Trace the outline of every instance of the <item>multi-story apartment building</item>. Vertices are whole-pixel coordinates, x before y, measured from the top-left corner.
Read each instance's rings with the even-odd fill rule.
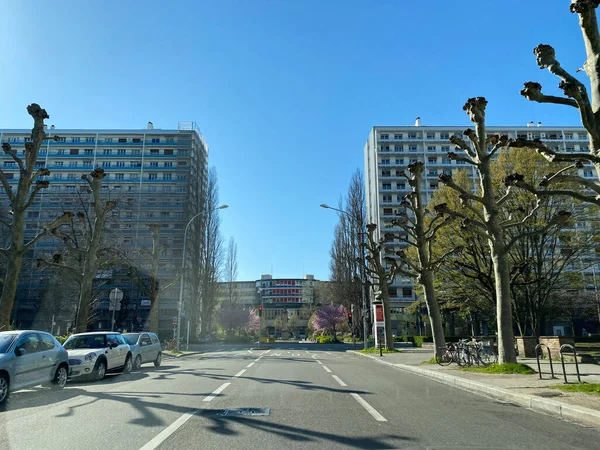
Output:
[[[317,286],[321,281],[315,280],[314,275],[306,275],[302,278],[294,278],[276,279],[269,275],[262,275],[260,280],[252,281],[239,281],[233,283],[233,288],[230,292],[230,282],[219,283],[219,302],[229,301],[229,293],[233,291],[233,296],[236,302],[248,306],[263,306],[262,321],[266,336],[282,336],[282,330],[277,327],[276,321],[279,316],[285,315],[290,326],[288,330],[284,330],[283,335],[291,332],[297,335],[306,333],[309,318],[310,307],[317,304]]]
[[[103,181],[102,199],[117,200],[117,208],[112,211],[107,232],[113,233],[119,248],[131,255],[138,255],[137,265],[142,275],[150,270],[148,253],[142,250],[152,248],[152,235],[148,228],[149,224],[160,224],[159,240],[164,250],[161,254],[159,265],[159,282],[165,284],[175,276],[181,264],[184,227],[189,217],[197,212],[192,200],[201,197],[205,191],[207,174],[208,147],[195,122],[179,122],[177,129],[155,129],[151,123],[144,129],[56,129],[52,126],[47,133],[60,136],[58,141],[44,141],[37,163],[37,167],[47,167],[51,173],[47,178],[51,187],[42,191],[27,212],[26,237],[31,239],[44,224],[66,211],[79,212],[90,200],[88,186],[80,177],[97,168],[103,168],[106,175]],[[106,329],[111,327],[108,296],[108,291],[116,286],[124,292],[123,308],[117,314],[117,328],[130,328],[143,325],[149,313],[150,301],[131,281],[125,271],[112,269],[98,274],[97,283],[99,288],[93,329]],[[29,327],[38,319],[40,302],[55,274],[46,268],[30,264],[38,258],[47,258],[64,247],[59,240],[48,237],[39,242],[27,256],[18,290],[14,319],[18,327]],[[159,329],[171,329],[173,318],[177,316],[178,289],[172,288],[161,293],[159,307]],[[30,138],[30,131],[19,129],[0,129],[0,142],[7,142],[22,156],[25,144]],[[17,165],[9,155],[0,154],[0,166],[11,183],[18,183],[19,173]],[[71,324],[72,316],[55,317],[56,329],[64,330]],[[0,209],[8,205],[8,200],[4,191],[0,189]]]
[[[377,224],[378,239],[385,232],[401,232],[400,228],[391,226],[392,221],[404,195],[411,192],[407,180],[400,175],[411,162],[420,161],[424,164],[424,184],[423,199],[426,204],[430,200],[438,186],[438,176],[443,173],[451,174],[462,168],[468,170],[473,178],[477,177],[476,169],[462,161],[451,161],[446,154],[455,147],[448,141],[452,135],[461,136],[466,127],[448,126],[422,126],[419,117],[414,126],[375,126],[371,130],[364,148],[364,157],[367,211],[367,222]],[[554,149],[570,153],[589,152],[589,142],[586,130],[581,127],[547,127],[532,122],[523,127],[489,126],[488,133],[496,133],[513,138],[540,139]],[[392,305],[394,333],[414,332],[415,317],[403,315],[403,309],[416,299],[411,279],[399,276],[389,288]],[[579,175],[589,179],[595,179],[595,173],[592,167],[587,165],[579,171]],[[404,245],[399,242],[386,242],[385,245],[400,249]]]

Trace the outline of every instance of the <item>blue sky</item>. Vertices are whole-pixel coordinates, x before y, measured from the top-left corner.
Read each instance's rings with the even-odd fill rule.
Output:
[[[468,97],[483,95],[488,98],[488,124],[521,125],[531,120],[550,125],[580,125],[576,111],[556,106],[532,104],[518,95],[524,81],[541,81],[547,94],[560,94],[555,77],[537,68],[532,50],[538,43],[552,43],[563,66],[572,71],[583,65],[585,54],[576,15],[568,13],[569,0],[528,0],[526,8],[523,1],[370,1],[330,0],[129,2],[0,0],[0,58],[0,128],[20,128],[32,126],[24,106],[35,101],[47,109],[56,128],[142,128],[150,120],[158,128],[175,128],[180,120],[197,121],[210,145],[210,162],[219,172],[221,201],[231,206],[222,213],[224,238],[235,237],[238,247],[239,279],[253,279],[271,271],[275,277],[298,277],[311,272],[321,279],[329,278],[329,250],[337,216],[317,206],[321,203],[336,204],[356,168],[363,166],[362,149],[372,125],[411,125],[419,115],[425,125],[469,125],[461,106]]]

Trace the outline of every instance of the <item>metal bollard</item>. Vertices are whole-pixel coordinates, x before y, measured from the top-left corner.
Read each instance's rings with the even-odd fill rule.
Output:
[[[563,383],[568,384],[566,371],[565,370],[564,360],[563,353],[563,348],[567,347],[571,349],[575,362],[577,377],[580,384],[581,382],[580,373],[578,367],[577,355],[574,346],[573,346],[569,344],[564,344],[560,346],[559,353],[561,360],[562,368],[565,382]]]
[[[537,344],[535,348],[538,370],[539,378],[542,379],[542,373],[540,363],[540,355],[538,350],[543,347],[547,348],[549,360],[551,373],[551,377],[552,379],[556,378],[553,371],[553,366],[551,353],[549,347],[545,344]],[[543,355],[543,349],[542,351],[542,357]],[[563,370],[564,372],[564,367]]]

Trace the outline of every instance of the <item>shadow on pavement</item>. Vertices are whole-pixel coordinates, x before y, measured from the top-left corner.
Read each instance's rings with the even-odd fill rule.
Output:
[[[294,442],[313,443],[315,449],[319,447],[318,439],[342,444],[347,447],[362,449],[389,449],[398,448],[398,442],[387,443],[386,441],[414,441],[415,439],[404,436],[389,434],[380,434],[373,436],[355,437],[325,432],[312,429],[308,429],[277,423],[263,419],[254,418],[247,416],[217,416],[223,410],[202,410],[197,413],[198,420],[205,419],[210,422],[205,428],[216,434],[232,436],[241,434],[231,426],[237,424],[246,426],[253,431],[257,430],[273,434]],[[198,424],[196,428],[203,428],[202,424]]]

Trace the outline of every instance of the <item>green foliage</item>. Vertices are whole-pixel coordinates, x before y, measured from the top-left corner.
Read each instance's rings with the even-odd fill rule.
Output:
[[[421,348],[424,341],[425,343],[425,337],[423,336],[413,336],[413,344],[417,347]]]
[[[322,336],[315,336],[314,338],[317,342],[318,343],[322,344],[335,343],[339,343],[340,341],[329,335],[326,335]]]
[[[600,343],[600,334],[595,334],[597,335],[593,335],[585,337],[576,337],[575,340],[576,343]]]
[[[361,353],[378,353],[380,352],[379,347],[368,347],[370,348],[360,350]],[[390,349],[382,348],[382,353],[400,353],[401,351],[402,350],[396,349]]]
[[[584,383],[580,384],[565,384],[549,386],[549,388],[561,390],[567,392],[581,392],[592,395],[600,396],[600,383]]]
[[[62,336],[54,336],[57,341],[62,345],[70,336],[71,335],[66,335]]]
[[[434,356],[427,360],[420,363],[418,364],[423,365],[437,364],[437,362]]]
[[[532,368],[525,364],[519,363],[508,363],[502,364],[494,363],[487,367],[476,366],[468,367],[461,367],[460,370],[471,372],[485,373],[492,374],[517,374],[528,375],[537,373]]]

